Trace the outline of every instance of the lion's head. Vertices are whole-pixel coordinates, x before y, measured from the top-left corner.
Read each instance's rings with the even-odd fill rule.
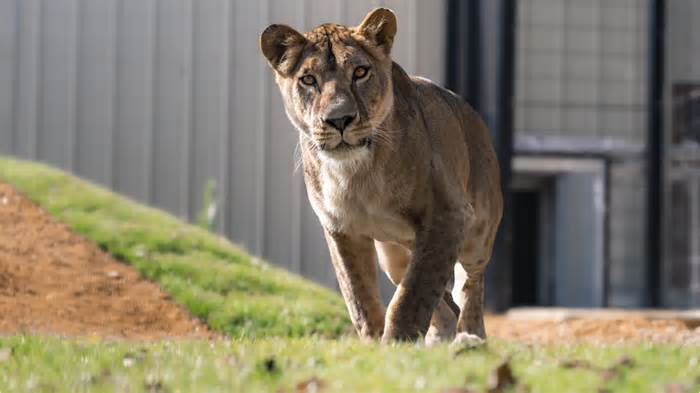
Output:
[[[340,160],[369,154],[377,130],[388,114],[393,104],[392,83],[392,62],[390,53],[397,27],[396,18],[391,10],[380,8],[369,13],[358,27],[347,27],[335,24],[324,24],[303,35],[287,25],[273,24],[266,28],[260,38],[261,49],[271,68],[275,71],[276,81],[282,94],[287,115],[296,128],[307,138],[322,157],[333,160]]]

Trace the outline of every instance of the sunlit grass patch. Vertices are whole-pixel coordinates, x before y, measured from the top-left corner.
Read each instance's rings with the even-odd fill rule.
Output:
[[[0,391],[108,392],[117,391],[200,392],[256,392],[293,391],[316,388],[324,392],[436,392],[450,388],[459,388],[465,391],[482,391],[492,383],[494,369],[507,360],[515,379],[511,391],[552,392],[663,392],[670,384],[676,384],[694,393],[700,388],[697,348],[670,346],[624,346],[603,347],[588,345],[532,346],[491,340],[485,348],[455,354],[457,350],[446,345],[429,348],[413,344],[390,345],[368,344],[349,338],[334,340],[315,338],[278,338],[202,341],[177,341],[150,343],[105,342],[98,339],[69,339],[19,336],[0,338],[0,347],[12,353],[3,360],[0,356]]]
[[[174,300],[184,305],[196,316],[207,322],[215,330],[236,337],[293,336],[317,335],[325,337],[338,337],[350,327],[344,304],[337,294],[300,277],[253,258],[241,248],[196,226],[187,224],[169,214],[140,204],[70,175],[42,164],[4,158],[0,158],[0,181],[10,184],[75,231],[124,262],[132,265],[144,276],[154,281],[171,294]]]

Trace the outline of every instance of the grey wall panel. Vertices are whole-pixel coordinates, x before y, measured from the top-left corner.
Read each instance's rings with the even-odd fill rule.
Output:
[[[75,165],[77,173],[89,179],[108,185],[112,185],[112,158],[115,117],[116,73],[116,0],[88,0],[81,3],[78,35],[77,78],[76,127],[75,131],[76,157]]]
[[[357,25],[370,9],[381,5],[395,8],[400,22],[394,55],[406,69],[442,82],[444,49],[444,1],[314,0],[264,0],[259,2],[238,0],[0,0],[0,151],[50,162],[191,220],[199,213],[206,181],[215,180],[218,209],[216,228],[254,253],[329,286],[337,286],[320,226],[308,203],[301,170],[294,172],[294,151],[298,136],[283,112],[281,97],[258,48],[259,33],[270,23],[287,23],[304,32],[325,21]]]
[[[303,16],[304,20],[303,23],[296,25],[301,29],[308,31],[317,26],[324,23],[346,23],[343,19],[347,18],[343,15],[345,11],[345,1],[303,0],[305,1],[295,1],[304,12]],[[354,25],[360,22],[350,20],[347,23]],[[363,3],[361,1],[357,3]]]
[[[691,0],[681,0],[672,2],[668,5],[669,11],[668,22],[668,37],[666,41],[670,54],[667,58],[667,62],[669,66],[669,71],[667,74],[667,79],[672,82],[675,80],[696,80],[700,74],[700,53],[697,52],[700,48],[700,40],[697,35],[700,34],[700,26],[697,25],[697,16],[700,15],[700,5],[697,1]]]
[[[600,285],[602,276],[602,272],[598,268],[602,259],[599,253],[600,247],[596,243],[596,237],[589,234],[602,233],[602,223],[596,221],[595,206],[595,179],[593,175],[587,174],[567,174],[559,176],[556,186],[557,199],[566,201],[566,204],[557,204],[555,216],[557,232],[554,244],[556,265],[554,269],[557,284],[555,291],[555,304],[573,307],[598,307],[602,305]]]
[[[118,191],[132,196],[142,201],[149,201],[152,168],[153,106],[154,99],[153,86],[156,11],[155,2],[138,0],[124,0],[118,2],[117,35],[116,101],[113,159],[114,171],[113,185]]]
[[[298,140],[298,134],[291,124],[282,110],[283,104],[281,97],[271,72],[267,72],[265,86],[270,113],[268,121],[266,152],[267,158],[266,163],[265,208],[265,230],[264,240],[265,256],[288,268],[292,268],[292,235],[299,230],[299,222],[294,222],[292,212],[301,208],[292,204],[294,157],[294,148]],[[303,30],[304,23],[304,8],[299,6],[301,2],[284,0],[269,0],[268,20],[277,23],[283,23]]]
[[[228,68],[228,25],[230,14],[226,0],[194,2],[193,49],[193,66],[192,117],[191,121],[192,127],[191,145],[192,153],[192,177],[190,183],[189,211],[191,217],[196,217],[202,207],[202,194],[207,182],[212,181],[220,188],[218,174],[222,165],[223,155],[220,146],[222,135],[227,132],[227,112],[226,99]]]
[[[258,221],[259,212],[263,209],[264,195],[259,194],[261,182],[265,181],[258,165],[262,160],[259,156],[261,152],[258,142],[265,137],[267,125],[265,94],[261,87],[268,76],[258,48],[258,37],[267,22],[267,6],[266,1],[255,2],[237,1],[233,3],[233,23],[231,44],[235,51],[231,54],[230,123],[230,165],[228,194],[230,235],[259,256],[262,252],[262,223]]]
[[[39,112],[41,76],[41,30],[42,8],[39,0],[17,1],[18,6],[17,13],[18,34],[17,41],[18,47],[15,53],[17,67],[14,103],[14,135],[13,142],[14,153],[23,157],[36,158],[37,148],[37,130],[41,113]]]
[[[232,154],[229,148],[231,138],[230,134],[231,122],[230,106],[231,100],[232,63],[235,50],[233,46],[234,40],[232,36],[233,32],[233,11],[234,7],[231,1],[226,0],[223,4],[222,15],[224,19],[224,26],[221,33],[225,35],[224,47],[220,48],[224,64],[221,69],[220,82],[219,80],[221,99],[219,103],[221,108],[220,113],[220,121],[221,127],[219,131],[219,141],[218,148],[220,152],[219,165],[216,195],[218,208],[218,212],[215,218],[215,225],[220,234],[230,234],[229,217],[226,209],[231,206],[227,203],[230,180],[229,174],[231,163],[230,159]]]
[[[66,169],[74,169],[75,156],[76,109],[76,86],[77,72],[76,61],[78,52],[77,43],[79,7],[77,0],[52,0],[43,2],[41,46],[41,90],[38,131],[37,140],[39,158]]]
[[[416,65],[417,61],[415,47],[417,32],[416,19],[416,1],[392,0],[386,0],[384,4],[395,11],[398,23],[397,32],[392,50],[392,56],[396,62],[400,64],[410,75],[416,73]]]
[[[415,57],[415,74],[428,78],[440,84],[444,84],[446,68],[444,62],[446,55],[446,40],[442,39],[436,39],[436,37],[443,37],[446,33],[447,10],[444,2],[439,1],[435,1],[428,2],[415,0],[415,13],[412,22],[415,27],[415,35],[411,40]]]
[[[350,26],[357,26],[371,9],[378,6],[378,1],[372,0],[361,0],[355,1],[349,0],[345,0],[340,3],[342,8],[343,18],[342,22]]]
[[[192,75],[191,68],[191,54],[192,22],[191,2],[184,0],[174,0],[170,1],[158,0],[155,60],[156,65],[155,78],[154,136],[153,145],[154,174],[152,179],[153,187],[152,197],[154,203],[186,218],[188,211],[188,191],[184,188],[189,179],[189,143],[191,129],[190,124],[190,100]]]
[[[17,39],[16,30],[16,9],[17,5],[15,0],[0,0],[0,154],[8,154],[12,151],[14,134],[14,87],[15,89],[14,79],[16,72],[16,55],[15,57]]]
[[[639,191],[645,188],[645,164],[639,160],[612,161],[610,169],[610,184],[614,185],[610,191],[610,214],[609,218],[610,244],[610,304],[614,306],[629,307],[643,307],[642,301],[646,299],[645,276],[646,267],[642,262],[645,258],[645,244],[644,240],[646,228],[645,216],[639,213],[646,207],[646,194]]]

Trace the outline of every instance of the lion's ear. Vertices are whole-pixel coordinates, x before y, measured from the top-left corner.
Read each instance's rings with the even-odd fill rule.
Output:
[[[357,28],[357,31],[372,41],[378,46],[383,48],[387,54],[389,54],[397,31],[397,20],[393,11],[386,8],[376,8],[367,15]]]
[[[283,74],[291,72],[298,57],[302,52],[306,42],[306,38],[301,34],[289,26],[278,24],[274,24],[267,27],[262,33],[260,37],[260,47],[263,54],[272,68]]]

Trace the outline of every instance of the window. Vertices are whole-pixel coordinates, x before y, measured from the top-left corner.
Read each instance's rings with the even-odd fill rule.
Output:
[[[673,144],[700,143],[700,84],[691,84],[683,83],[681,84],[675,84],[673,88],[673,123],[671,140]]]

